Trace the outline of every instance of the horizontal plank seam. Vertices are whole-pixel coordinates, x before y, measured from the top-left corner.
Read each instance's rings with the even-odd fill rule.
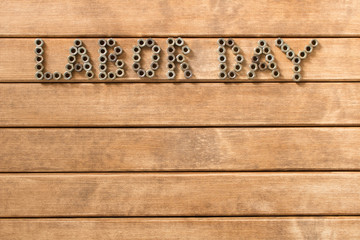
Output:
[[[205,39],[225,37],[242,38],[242,39],[253,38],[275,38],[279,37],[286,38],[327,38],[331,39],[344,38],[344,39],[359,38],[360,34],[341,34],[337,35],[331,34],[318,34],[320,35],[312,34],[297,35],[287,34],[281,34],[283,35],[275,34],[233,34],[235,35],[229,34],[207,35],[206,36],[202,35],[186,34],[170,34],[166,35],[162,34],[148,34],[139,36],[135,35],[119,35],[115,34],[105,35],[90,34],[86,35],[69,35],[48,35],[42,34],[12,35],[0,34],[0,39],[5,38],[12,38],[10,39],[16,38],[23,39],[40,37],[45,39],[48,38],[58,39],[75,38],[85,38],[83,39],[92,38],[110,38],[108,37],[117,38],[146,38],[150,37],[155,38],[179,37],[194,38],[200,38]]]

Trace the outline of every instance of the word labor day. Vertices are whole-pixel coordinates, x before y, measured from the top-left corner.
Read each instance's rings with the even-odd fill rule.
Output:
[[[84,71],[87,78],[91,79],[95,77],[92,62],[82,41],[78,39],[74,40],[74,44],[70,48],[64,73],[46,71],[44,64],[44,46],[45,42],[41,39],[36,39],[35,42],[35,71],[36,69],[35,78],[38,80],[59,80],[62,78],[69,81],[73,76],[73,72],[80,72]],[[162,50],[153,38],[141,39],[137,40],[136,44],[132,49],[132,58],[133,62],[131,66],[132,70],[136,72],[139,78],[151,78],[155,76],[156,72],[159,68],[160,53]],[[123,50],[112,37],[108,39],[99,39],[98,42],[99,63],[98,68],[99,72],[98,77],[101,80],[114,80],[125,76],[125,72],[124,68],[125,64],[121,57]],[[235,79],[243,67],[244,58],[239,47],[232,38],[225,39],[220,37],[217,41],[218,64],[218,77],[221,79]],[[167,52],[166,65],[167,71],[166,75],[168,79],[174,79],[176,76],[175,68],[178,66],[185,78],[191,78],[193,74],[191,67],[186,58],[187,55],[191,52],[190,48],[181,37],[176,38],[168,38],[166,41],[167,45],[166,54]],[[257,42],[257,46],[254,48],[247,74],[247,79],[255,79],[257,71],[270,71],[273,78],[278,78],[280,75],[280,70],[277,65],[276,60],[269,45],[265,40],[262,39]],[[301,72],[302,70],[301,65],[319,44],[318,40],[312,39],[297,55],[283,39],[279,38],[275,40],[275,46],[279,48],[293,64],[292,68],[293,74],[292,79],[295,81],[300,81],[302,77]],[[143,48],[148,48],[152,50],[151,63],[148,69],[143,68],[141,64],[142,52]],[[227,64],[226,50],[232,51],[236,64],[230,68]],[[107,64],[113,64],[117,67],[115,71],[110,71]]]

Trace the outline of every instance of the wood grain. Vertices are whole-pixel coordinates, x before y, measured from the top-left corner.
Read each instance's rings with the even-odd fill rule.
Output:
[[[309,0],[301,1],[248,0],[236,1],[203,0],[195,3],[191,0],[177,1],[173,0],[169,1],[154,0],[150,3],[145,0],[131,1],[102,0],[94,1],[84,0],[55,2],[48,0],[41,1],[3,0],[0,4],[0,22],[4,23],[1,28],[0,36],[25,37],[44,36],[51,37],[56,36],[60,37],[67,36],[116,36],[131,37],[144,35],[157,36],[179,35],[196,37],[223,36],[309,36],[313,35],[322,36],[359,36],[360,22],[360,6],[358,1],[331,0],[326,2]]]
[[[57,240],[115,240],[119,239],[136,240],[156,240],[161,239],[176,240],[180,239],[197,240],[207,240],[230,239],[248,240],[293,239],[297,240],[310,239],[338,240],[347,239],[360,239],[360,219],[357,217],[319,217],[315,218],[307,217],[288,218],[282,217],[269,217],[251,218],[247,217],[239,218],[229,217],[231,218],[139,218],[73,219],[4,219],[0,220],[0,238],[18,240],[22,239],[33,240],[46,240],[50,239]]]
[[[239,171],[316,170],[360,170],[360,163],[357,159],[360,155],[360,128],[164,128],[160,129],[148,128],[134,129],[130,128],[124,129],[103,128],[79,129],[55,129],[51,128],[41,129],[12,129],[0,128],[0,172],[75,172],[88,171],[92,172],[115,171]]]
[[[161,46],[162,50],[159,70],[156,71],[157,76],[153,78],[139,78],[132,68],[132,48],[137,42],[137,38],[121,38],[116,41],[125,50],[121,58],[125,63],[126,77],[106,81],[111,82],[222,82],[249,82],[246,75],[249,70],[248,66],[251,62],[251,57],[259,39],[253,38],[236,38],[235,42],[239,45],[245,58],[243,69],[236,79],[219,80],[219,73],[217,47],[217,38],[185,38],[185,41],[193,51],[186,58],[192,69],[194,76],[190,79],[186,79],[177,64],[177,73],[176,80],[168,80],[166,76],[166,46],[166,38],[155,38],[156,42]],[[360,55],[356,49],[360,49],[360,39],[354,38],[319,38],[320,45],[301,64],[303,81],[358,81],[360,77],[360,71],[356,63],[360,62]],[[35,80],[35,56],[34,52],[35,46],[33,38],[21,38],[9,39],[0,39],[0,82],[49,82],[46,80]],[[45,70],[51,72],[58,71],[64,73],[70,48],[73,44],[74,38],[61,39],[45,38]],[[269,81],[292,82],[292,64],[274,43],[275,38],[265,38],[271,47],[282,75],[277,79],[272,79],[270,71],[257,71],[257,77],[250,81],[256,82],[263,81]],[[74,77],[69,81],[78,82],[101,82],[98,77],[99,57],[97,39],[93,38],[82,39],[92,60],[96,77],[88,81],[84,72],[74,72]],[[310,42],[309,38],[284,39],[297,54],[302,49]],[[141,65],[145,68],[149,68],[151,52],[148,48],[142,52],[143,60]],[[229,70],[235,64],[234,56],[228,48],[227,53]],[[108,63],[109,70],[115,70],[114,64]],[[70,82],[62,78],[61,82]],[[60,82],[55,79],[50,82]]]
[[[186,83],[180,84],[85,84],[0,84],[0,126],[6,127],[67,126],[93,126],[114,126],[118,127],[139,126],[143,127],[156,126],[290,126],[326,125],[331,126],[358,126],[360,122],[360,84],[356,83],[341,84],[337,83],[328,83],[324,84],[310,83],[296,84],[290,83],[232,84],[215,83],[193,84]]]
[[[193,216],[290,215],[360,215],[360,207],[358,203],[360,192],[356,190],[360,187],[360,173],[348,172],[339,172],[335,173],[137,173],[101,174],[0,174],[0,217],[18,217],[105,216]]]

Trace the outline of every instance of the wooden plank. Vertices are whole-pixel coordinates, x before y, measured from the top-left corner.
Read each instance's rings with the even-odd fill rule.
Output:
[[[358,203],[360,196],[360,192],[355,190],[360,188],[360,173],[348,172],[339,172],[335,173],[137,173],[101,174],[0,174],[0,217],[51,217],[74,216],[244,216],[275,215],[360,215],[360,207]]]
[[[282,125],[287,126],[327,125],[332,126],[351,126],[360,124],[360,83],[349,83],[345,84],[333,83],[319,84],[315,83],[297,84],[288,83],[236,84],[211,83],[197,84],[90,84],[35,84],[0,84],[0,126],[6,127],[15,126],[83,126],[114,126],[118,127],[137,126],[274,126]]]
[[[219,72],[219,67],[216,38],[185,38],[185,41],[193,51],[186,58],[193,71],[194,75],[191,79],[186,79],[177,64],[177,73],[176,80],[168,80],[166,76],[167,69],[166,64],[166,38],[159,38],[155,39],[162,49],[160,67],[156,72],[157,76],[153,78],[139,78],[131,67],[133,63],[132,56],[132,48],[137,42],[137,38],[116,39],[119,45],[124,49],[124,53],[121,57],[125,63],[126,77],[106,81],[111,82],[172,82],[176,81],[185,82],[249,82],[246,75],[249,70],[249,65],[251,61],[251,57],[259,39],[236,38],[235,42],[239,45],[245,58],[243,69],[235,79],[220,80],[218,76]],[[357,50],[360,49],[360,38],[320,38],[319,41],[320,45],[301,64],[303,81],[358,81],[360,77],[360,71],[356,63],[360,62],[360,55]],[[34,39],[14,38],[16,39],[0,39],[0,82],[49,82],[44,80],[35,80],[35,48]],[[45,70],[51,72],[58,71],[64,73],[69,51],[74,39],[45,39]],[[293,65],[280,50],[274,44],[275,38],[265,38],[271,47],[282,76],[276,79],[272,79],[270,71],[257,71],[257,77],[250,81],[292,81],[293,73],[292,69]],[[98,77],[99,56],[97,38],[82,39],[92,60],[96,77],[88,81],[84,72],[74,72],[74,77],[69,81],[80,82],[102,82]],[[304,49],[311,39],[284,39],[296,53]],[[142,52],[143,60],[141,65],[145,68],[149,68],[151,52],[148,48]],[[229,70],[235,64],[234,56],[228,48],[227,53]],[[115,71],[115,65],[108,62],[109,69]],[[70,82],[62,78],[61,82]],[[55,79],[50,82],[60,82]]]
[[[322,170],[360,170],[360,163],[357,158],[360,154],[360,128],[206,128],[120,129],[100,129],[96,128],[86,129],[51,129],[13,129],[0,128],[0,172],[75,172],[88,171],[92,172],[115,171],[233,171]]]
[[[128,37],[148,35],[153,36],[181,35],[188,36],[255,36],[308,36],[312,35],[323,36],[359,36],[360,22],[360,4],[356,1],[349,1],[333,0],[324,2],[308,0],[302,1],[292,1],[254,0],[240,1],[234,0],[226,1],[204,0],[194,4],[192,0],[176,1],[172,0],[165,3],[160,0],[155,0],[150,3],[145,0],[134,1],[130,0],[119,1],[113,0],[92,1],[90,5],[88,0],[69,1],[54,3],[54,1],[45,0],[40,3],[35,1],[13,0],[3,0],[0,4],[0,22],[4,23],[1,28],[0,36],[14,36],[19,37],[46,36],[50,37],[57,36],[124,36]]]
[[[150,240],[165,239],[172,240],[184,239],[195,240],[242,239],[246,240],[257,239],[294,239],[298,240],[309,239],[331,239],[335,240],[350,239],[360,239],[360,219],[357,217],[319,217],[315,218],[307,217],[286,217],[236,218],[230,217],[228,218],[126,218],[80,219],[4,219],[0,220],[0,238],[18,240],[22,239],[33,240],[46,240],[50,239],[57,240],[114,240],[118,239],[137,240],[145,239]]]

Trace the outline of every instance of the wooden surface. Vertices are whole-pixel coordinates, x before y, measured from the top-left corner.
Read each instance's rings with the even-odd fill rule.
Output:
[[[173,0],[164,2],[160,0],[155,0],[150,3],[145,0],[132,1],[100,0],[95,1],[81,0],[68,0],[61,2],[46,0],[40,2],[17,0],[3,0],[0,4],[0,22],[6,23],[1,27],[0,36],[24,37],[43,36],[51,37],[76,36],[117,36],[128,37],[148,35],[157,36],[179,35],[196,37],[223,36],[302,36],[359,36],[360,30],[360,7],[358,1],[350,1],[334,0],[325,2],[308,0],[302,1],[293,0],[289,1],[261,0],[242,1],[232,0],[228,1],[204,0],[195,3],[191,0],[177,1]]]
[[[136,128],[118,129],[110,128],[85,128],[26,129],[0,128],[0,136],[0,172],[85,172],[134,171],[268,171],[305,170],[360,170],[360,128],[354,128],[148,128]]]
[[[160,67],[156,72],[156,78],[139,78],[131,67],[133,63],[132,56],[132,48],[137,42],[137,38],[116,38],[117,43],[124,49],[120,59],[124,59],[126,76],[115,80],[107,80],[107,82],[232,82],[250,82],[246,76],[254,49],[257,45],[257,41],[261,38],[234,38],[235,42],[241,47],[241,53],[245,59],[242,70],[236,79],[219,80],[219,73],[217,47],[217,38],[184,38],[185,42],[191,48],[192,52],[186,56],[186,60],[190,65],[194,75],[191,79],[185,79],[177,64],[177,80],[168,80],[166,76],[166,47],[167,49],[166,38],[154,38],[162,49]],[[301,63],[303,81],[357,81],[360,77],[360,71],[356,63],[360,61],[360,54],[353,49],[360,49],[360,40],[356,38],[319,38],[319,46],[315,48],[308,58]],[[88,81],[84,71],[79,73],[75,72],[71,80],[35,80],[35,74],[34,51],[35,47],[34,38],[2,38],[0,42],[0,82],[67,82],[71,81],[78,82],[105,82],[98,79],[99,56],[97,38],[86,38],[82,39],[88,51],[96,76]],[[64,72],[70,48],[73,44],[75,38],[58,39],[44,38],[45,44],[45,71],[55,71]],[[281,73],[279,79],[272,79],[270,71],[257,71],[257,77],[250,81],[292,82],[292,64],[274,43],[276,38],[265,38],[270,45]],[[311,38],[285,38],[286,43],[297,53],[310,43]],[[142,52],[142,66],[149,69],[151,52],[148,48]],[[229,48],[227,52],[229,70],[235,64],[234,56]],[[110,70],[115,70],[114,64],[109,62],[107,65]],[[21,62],[21,71],[19,71],[19,62]]]
[[[310,239],[329,239],[333,240],[354,239],[360,239],[360,219],[357,217],[318,217],[314,218],[308,217],[286,218],[282,217],[260,218],[233,218],[137,218],[75,219],[4,219],[0,220],[0,238],[18,240],[22,239],[33,240],[46,240],[50,239],[57,240],[116,240],[120,239],[135,240],[156,240],[161,239],[176,240],[180,239],[197,240],[207,240],[230,239],[250,240],[291,239],[299,240]]]
[[[38,84],[0,84],[0,126],[10,127],[29,126],[100,126],[143,126],[280,126],[306,126],[311,125],[356,126],[360,125],[360,83],[349,83],[345,84],[333,83],[320,84],[316,83],[294,84],[290,83],[282,84],[263,83],[259,84],[225,84],[221,83],[191,84],[154,84]]]
[[[0,217],[15,217],[112,216],[222,216],[293,215],[360,215],[360,207],[358,203],[360,196],[360,192],[356,190],[360,187],[360,173],[340,172],[336,173],[129,173],[107,174],[54,174],[0,174]]]

